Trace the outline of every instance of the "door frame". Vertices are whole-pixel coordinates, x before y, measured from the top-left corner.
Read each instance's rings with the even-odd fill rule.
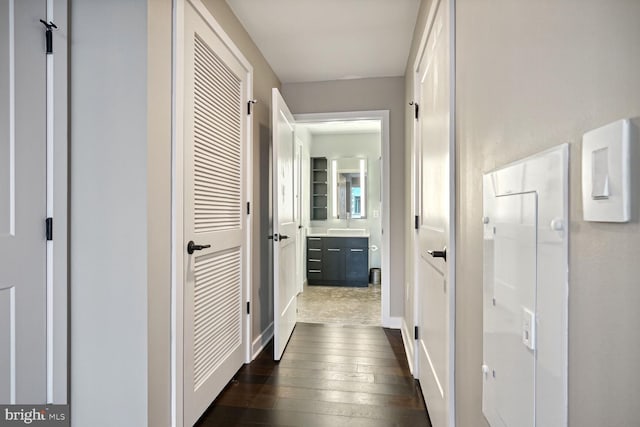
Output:
[[[184,314],[183,310],[184,280],[184,249],[183,245],[184,235],[184,99],[184,67],[185,7],[187,2],[193,6],[229,50],[246,70],[245,82],[246,100],[253,100],[253,67],[201,0],[173,0],[172,61],[172,127],[171,238],[171,426],[182,427],[184,423],[183,390],[184,376]],[[253,210],[246,216],[243,260],[243,304],[251,303],[252,290],[251,253],[251,234],[253,219]],[[253,197],[253,150],[253,115],[249,113],[246,124],[245,159],[245,172],[244,183],[246,190],[245,203],[252,201]],[[251,315],[245,312],[243,332],[245,363],[251,362]]]
[[[454,427],[456,418],[455,409],[456,388],[455,387],[456,331],[455,327],[456,311],[456,190],[457,185],[456,174],[456,60],[456,0],[434,0],[430,7],[412,70],[414,78],[413,85],[413,99],[420,104],[420,83],[417,77],[420,65],[426,53],[428,40],[434,24],[438,9],[443,3],[447,2],[449,7],[449,76],[450,81],[449,142],[449,178],[450,186],[449,209],[449,246],[447,250],[447,264],[449,279],[449,293],[448,308],[450,315],[448,328],[450,332],[448,354],[448,365],[450,369],[447,376],[449,396],[449,426]],[[412,180],[411,193],[413,197],[412,204],[413,214],[416,215],[420,201],[421,155],[420,120],[414,120],[413,127],[413,142],[412,151],[414,158],[412,165]],[[414,325],[418,325],[420,317],[420,306],[418,302],[419,264],[420,260],[419,241],[419,233],[413,232],[413,281]],[[413,378],[419,378],[419,351],[417,351],[417,338],[413,340]]]
[[[55,22],[58,28],[53,34],[54,54],[47,55],[47,101],[46,113],[47,167],[47,211],[46,216],[54,218],[54,232],[52,241],[47,242],[47,402],[55,404],[68,404],[69,363],[68,350],[68,328],[69,322],[68,289],[69,285],[68,266],[69,257],[68,234],[69,227],[68,204],[69,190],[68,153],[68,46],[67,42],[69,33],[68,8],[68,0],[46,0],[46,20]]]
[[[400,329],[402,321],[400,317],[391,317],[390,312],[390,208],[390,161],[389,110],[370,110],[364,111],[337,112],[294,114],[297,123],[306,123],[340,121],[373,120],[381,120],[382,168],[381,174],[382,186],[382,207],[381,211],[382,235],[382,246],[381,250],[382,272],[381,299],[382,327]]]

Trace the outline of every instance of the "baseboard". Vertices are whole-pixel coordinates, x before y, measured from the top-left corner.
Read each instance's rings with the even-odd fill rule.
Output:
[[[401,329],[405,351],[410,371],[415,378],[414,364],[415,350],[415,340],[410,328],[409,327],[404,318],[402,318],[402,329]]]
[[[267,327],[252,343],[252,360],[256,358],[259,354],[265,347],[273,337],[274,333],[274,325],[272,321]]]
[[[383,325],[385,328],[396,329],[401,329],[402,325],[402,317],[391,317],[387,318]]]

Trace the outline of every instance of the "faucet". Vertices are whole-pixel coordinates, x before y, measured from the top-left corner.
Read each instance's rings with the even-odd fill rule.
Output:
[[[346,215],[346,224],[347,228],[350,228],[351,213],[349,212],[347,212]]]

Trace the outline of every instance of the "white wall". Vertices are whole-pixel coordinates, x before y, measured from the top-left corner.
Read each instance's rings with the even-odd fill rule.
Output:
[[[378,251],[370,251],[369,264],[371,268],[375,267],[380,268],[381,264],[382,227],[381,220],[381,166],[380,162],[381,150],[381,133],[366,133],[362,134],[320,134],[312,135],[310,150],[310,157],[327,157],[329,164],[329,174],[331,174],[331,160],[342,158],[367,158],[367,171],[366,186],[367,198],[365,202],[366,218],[350,220],[350,228],[366,228],[370,230],[369,245],[377,245]],[[328,206],[328,219],[324,221],[310,221],[310,227],[331,228],[342,228],[347,226],[347,221],[343,219],[332,218],[332,211],[333,205],[331,195],[331,191],[329,187]],[[309,181],[305,181],[306,188],[309,189]],[[378,216],[374,217],[374,210],[378,211]]]
[[[404,231],[405,227],[404,204],[405,198],[404,175],[405,164],[404,151],[404,77],[388,77],[324,82],[296,83],[283,84],[282,89],[283,97],[294,114],[332,112],[383,110],[390,110],[390,230],[383,231],[390,234],[390,278],[390,314],[393,318],[402,316],[404,307]]]

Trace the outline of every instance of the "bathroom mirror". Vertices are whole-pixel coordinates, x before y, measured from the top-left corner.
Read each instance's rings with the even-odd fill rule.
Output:
[[[367,158],[340,158],[332,160],[331,165],[332,181],[331,186],[332,208],[332,214],[333,218],[344,219],[360,219],[366,217],[366,190]]]

